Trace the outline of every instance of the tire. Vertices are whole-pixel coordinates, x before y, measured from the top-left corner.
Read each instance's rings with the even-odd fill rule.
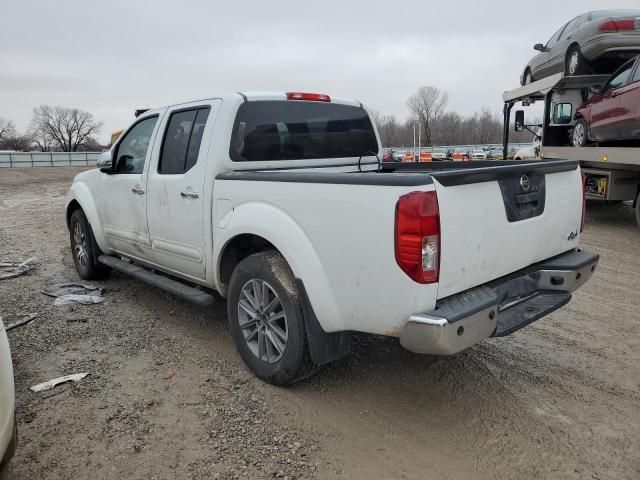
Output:
[[[580,49],[578,45],[573,45],[567,52],[565,63],[565,75],[570,76],[581,75],[587,73],[587,68],[586,61],[583,56]]]
[[[522,84],[523,86],[528,84],[534,81],[531,71],[528,67],[525,71],[523,78],[523,82]]]
[[[309,377],[317,370],[310,357],[306,336],[306,330],[298,292],[295,286],[293,273],[285,260],[278,252],[271,250],[250,255],[239,263],[234,270],[229,283],[229,292],[227,300],[228,318],[232,335],[238,351],[248,368],[259,378],[269,383],[279,386],[289,385]]]
[[[77,272],[82,279],[89,280],[95,280],[107,278],[111,272],[110,268],[97,262],[97,259],[102,253],[96,242],[91,228],[82,209],[76,209],[71,216],[69,226],[70,242],[72,255]]]
[[[571,136],[571,144],[575,147],[582,147],[586,146],[589,142],[588,133],[588,126],[584,118],[579,118],[574,126]]]

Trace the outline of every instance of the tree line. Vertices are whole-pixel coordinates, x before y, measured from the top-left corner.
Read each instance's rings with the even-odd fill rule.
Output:
[[[10,120],[0,117],[0,150],[31,151],[37,150],[45,152],[54,151],[70,152],[83,151],[101,151],[102,147],[96,138],[102,126],[102,122],[96,122],[91,113],[77,108],[69,108],[57,106],[42,105],[33,109],[32,119],[26,132],[21,134],[16,129],[14,123]]]
[[[449,96],[447,92],[432,86],[421,86],[406,102],[412,115],[405,122],[397,120],[395,116],[373,111],[373,116],[378,128],[383,146],[414,146],[414,129],[421,129],[420,136],[422,146],[489,144],[501,143],[503,133],[501,116],[487,108],[468,116],[447,110]],[[95,121],[92,114],[81,109],[42,105],[34,109],[28,131],[22,134],[18,133],[12,121],[0,117],[0,150],[26,151],[30,150],[71,152],[80,151],[100,151],[102,147],[96,138],[103,124]],[[515,132],[510,132],[510,141],[516,143],[530,142],[532,135],[528,132]]]
[[[436,87],[430,86],[421,86],[407,101],[407,105],[411,113],[410,117],[404,122],[397,120],[395,116],[372,112],[381,138],[382,145],[391,147],[414,146],[414,127],[416,134],[415,141],[417,146],[419,128],[420,128],[421,146],[490,144],[497,144],[502,143],[503,131],[503,120],[500,115],[486,108],[471,115],[465,116],[453,111],[447,111],[449,96],[447,92]],[[525,143],[532,141],[532,135],[528,132],[514,132],[512,127],[510,135],[510,142],[517,143]]]

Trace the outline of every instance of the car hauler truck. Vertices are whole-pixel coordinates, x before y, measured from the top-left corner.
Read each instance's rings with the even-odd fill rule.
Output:
[[[603,142],[583,147],[571,146],[570,138],[577,120],[575,114],[584,101],[600,91],[610,77],[609,75],[596,75],[566,76],[560,73],[503,93],[504,109],[504,121],[503,144],[505,159],[510,130],[510,119],[512,108],[519,103],[526,107],[536,102],[544,102],[544,112],[542,125],[526,125],[524,118],[524,110],[516,110],[515,115],[515,131],[527,129],[541,133],[539,157],[543,159],[553,160],[562,159],[580,161],[585,180],[586,198],[614,202],[632,200],[636,218],[640,227],[640,138],[635,142]]]

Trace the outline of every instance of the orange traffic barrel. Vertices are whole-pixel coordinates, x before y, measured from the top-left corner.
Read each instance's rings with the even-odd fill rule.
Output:
[[[403,162],[412,162],[414,161],[414,157],[412,152],[405,152],[403,156]]]
[[[433,156],[431,152],[420,152],[419,157],[419,162],[432,162]]]

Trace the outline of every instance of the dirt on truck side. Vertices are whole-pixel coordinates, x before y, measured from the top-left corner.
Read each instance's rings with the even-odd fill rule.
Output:
[[[630,205],[589,204],[582,246],[602,256],[594,277],[577,292],[569,305],[506,338],[489,339],[454,357],[419,356],[401,349],[397,339],[363,335],[354,336],[352,353],[309,380],[289,388],[277,388],[261,382],[246,370],[232,343],[223,300],[210,308],[198,308],[152,287],[115,273],[107,281],[91,282],[105,289],[103,304],[57,306],[40,291],[49,284],[79,280],[73,266],[64,218],[64,195],[78,168],[0,169],[0,262],[37,256],[36,268],[20,277],[0,281],[0,315],[37,312],[35,321],[9,331],[15,372],[19,445],[14,459],[0,475],[2,479],[43,478],[178,478],[201,479],[217,478],[482,479],[525,478],[576,479],[640,479],[640,315],[637,298],[640,281],[640,237]],[[28,387],[58,376],[88,371],[86,378],[36,395]]]

